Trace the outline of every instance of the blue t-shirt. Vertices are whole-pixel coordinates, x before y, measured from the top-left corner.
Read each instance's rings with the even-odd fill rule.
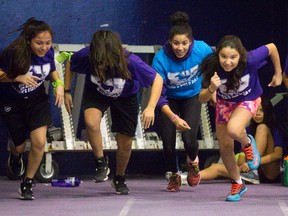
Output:
[[[226,92],[226,84],[229,73],[226,72],[221,68],[217,73],[221,80],[221,84],[217,90],[217,97],[221,98],[228,101],[235,102],[251,101],[257,99],[263,92],[262,88],[260,84],[258,75],[257,70],[261,67],[266,64],[266,59],[269,54],[269,49],[264,45],[260,47],[247,53],[247,64],[242,74],[240,85],[237,91],[232,91]]]
[[[10,83],[0,83],[0,99],[7,100],[26,98],[33,95],[34,94],[39,93],[38,91],[44,91],[46,90],[42,86],[45,80],[46,79],[47,79],[51,72],[55,71],[56,69],[54,58],[54,49],[51,47],[49,51],[47,52],[45,56],[41,57],[36,56],[38,55],[32,54],[31,59],[31,65],[27,73],[25,74],[28,74],[39,77],[40,79],[37,86],[33,86],[33,87],[20,83],[16,82]],[[7,56],[7,60],[0,65],[1,70],[2,70],[7,74],[9,74],[8,64],[10,57],[11,56]]]
[[[127,52],[129,51],[124,50],[127,57],[128,63],[128,69],[131,74],[131,80],[125,80],[119,77],[114,77],[109,79],[103,84],[97,76],[92,75],[91,70],[89,58],[90,46],[84,48],[73,54],[71,58],[70,67],[71,71],[77,73],[86,74],[86,86],[91,89],[97,91],[105,96],[117,98],[118,97],[128,97],[135,94],[139,91],[141,86],[147,88],[152,85],[156,75],[156,71],[155,71],[138,57],[134,54]]]
[[[183,60],[179,59],[178,58],[177,62],[170,52],[170,55],[166,52],[164,47],[157,52],[154,58],[152,63],[152,67],[160,74],[166,84],[163,87],[163,92],[167,94],[165,95],[162,94],[158,103],[158,106],[161,107],[168,103],[165,97],[167,95],[168,98],[177,99],[184,99],[192,97],[196,95],[201,91],[201,87],[202,77],[200,72],[198,68],[199,65],[206,56],[212,53],[212,48],[202,41],[194,40],[192,45],[191,50]]]

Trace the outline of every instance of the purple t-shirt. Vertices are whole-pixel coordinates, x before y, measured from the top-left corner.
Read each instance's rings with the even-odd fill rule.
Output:
[[[89,57],[90,47],[88,46],[73,54],[71,58],[70,68],[72,72],[86,74],[86,83],[87,87],[100,93],[108,97],[115,97],[113,98],[122,97],[128,97],[135,94],[139,91],[141,86],[147,88],[152,85],[156,75],[156,71],[149,66],[144,62],[137,56],[125,50],[128,62],[128,69],[131,74],[131,80],[125,80],[119,77],[114,77],[109,79],[104,83],[101,82],[99,78],[91,73]]]
[[[221,68],[217,73],[221,80],[221,84],[217,91],[217,97],[221,98],[228,101],[234,102],[238,102],[249,101],[257,99],[263,92],[262,88],[260,84],[258,75],[257,70],[261,67],[266,64],[265,60],[269,54],[269,49],[264,45],[260,47],[247,53],[247,64],[242,74],[240,85],[237,91],[232,91],[226,92],[226,84],[229,73],[226,72]]]
[[[284,71],[285,73],[288,77],[288,53],[285,60],[285,64]]]
[[[38,85],[36,86],[31,87],[21,83],[16,82],[10,83],[2,83],[4,84],[2,85],[6,87],[1,88],[1,91],[0,98],[11,99],[25,98],[37,93],[40,91],[46,90],[42,86],[44,82],[49,77],[50,73],[56,70],[56,68],[54,58],[54,49],[51,47],[49,51],[47,52],[45,56],[41,57],[36,56],[38,55],[32,54],[31,57],[31,65],[27,73],[25,74],[29,74],[41,78],[38,82]],[[11,56],[7,56],[7,60],[0,65],[1,70],[8,74],[10,73],[8,68],[8,64],[10,57]],[[4,92],[2,90],[3,88]]]

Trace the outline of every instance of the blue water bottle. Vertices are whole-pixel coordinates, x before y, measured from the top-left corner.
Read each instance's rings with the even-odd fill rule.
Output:
[[[79,178],[73,177],[66,177],[68,178],[52,179],[51,182],[51,186],[62,187],[78,187],[80,185],[81,181]]]

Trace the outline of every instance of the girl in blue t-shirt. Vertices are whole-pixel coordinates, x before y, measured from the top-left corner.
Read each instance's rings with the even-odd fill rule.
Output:
[[[197,135],[199,129],[200,121],[201,105],[198,100],[198,96],[201,89],[201,85],[202,77],[197,67],[207,55],[212,53],[212,48],[202,41],[195,40],[192,35],[192,30],[189,24],[189,17],[185,12],[179,11],[171,16],[172,26],[169,33],[169,41],[164,45],[162,49],[158,51],[153,60],[152,66],[162,77],[164,81],[162,96],[158,102],[158,106],[160,110],[158,117],[159,132],[163,142],[163,151],[168,170],[173,171],[166,190],[172,192],[180,190],[181,180],[177,160],[177,153],[175,148],[176,144],[176,130],[182,130],[182,138],[187,155],[187,166],[188,172],[187,181],[189,186],[194,187],[198,185],[200,181],[199,169],[198,150],[199,145]]]
[[[64,95],[64,84],[61,80],[55,66],[54,59],[54,51],[52,47],[52,41],[53,35],[52,30],[47,23],[30,17],[18,30],[21,32],[19,37],[15,40],[1,53],[0,60],[0,80],[2,88],[0,95],[0,116],[7,126],[12,141],[14,145],[10,147],[10,155],[8,161],[9,172],[14,176],[18,178],[23,177],[25,170],[22,158],[22,154],[25,149],[27,131],[29,134],[31,142],[31,147],[29,152],[27,168],[19,189],[20,199],[25,200],[33,200],[34,196],[32,189],[33,179],[39,165],[40,165],[44,152],[46,141],[47,126],[52,123],[48,98],[45,92],[44,83],[45,79],[50,79],[54,81],[54,94],[56,98],[55,105],[60,107],[63,101]]]
[[[234,153],[234,140],[239,141],[245,154],[248,165],[251,170],[258,168],[260,163],[260,155],[257,149],[256,143],[252,135],[247,134],[245,129],[252,117],[256,112],[261,102],[261,95],[263,91],[260,84],[257,72],[258,69],[265,64],[265,60],[269,55],[274,67],[275,73],[269,86],[274,87],[279,86],[282,81],[282,73],[279,55],[277,48],[273,43],[261,46],[254,50],[247,52],[239,38],[233,35],[227,35],[222,38],[218,44],[215,52],[204,60],[201,65],[200,69],[203,73],[203,86],[199,98],[200,102],[207,102],[212,98],[216,102],[216,134],[218,139],[221,157],[228,171],[232,184],[231,191],[225,201],[239,201],[241,196],[246,192],[247,188],[241,179],[238,171]]]

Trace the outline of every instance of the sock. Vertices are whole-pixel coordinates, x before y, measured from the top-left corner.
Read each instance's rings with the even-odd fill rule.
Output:
[[[247,137],[249,140],[250,141],[246,144],[242,145],[242,147],[246,148],[250,146],[252,142],[252,141],[247,135]]]
[[[23,182],[33,182],[33,178],[25,177],[24,179],[23,177]]]
[[[241,177],[239,180],[235,181],[237,184],[242,184],[243,183]]]
[[[191,160],[189,156],[187,156],[187,162],[188,164],[195,163],[199,163],[199,159],[197,155],[194,161]]]
[[[194,162],[198,163],[199,161],[199,159],[197,155],[195,159],[193,162],[196,163]]]

